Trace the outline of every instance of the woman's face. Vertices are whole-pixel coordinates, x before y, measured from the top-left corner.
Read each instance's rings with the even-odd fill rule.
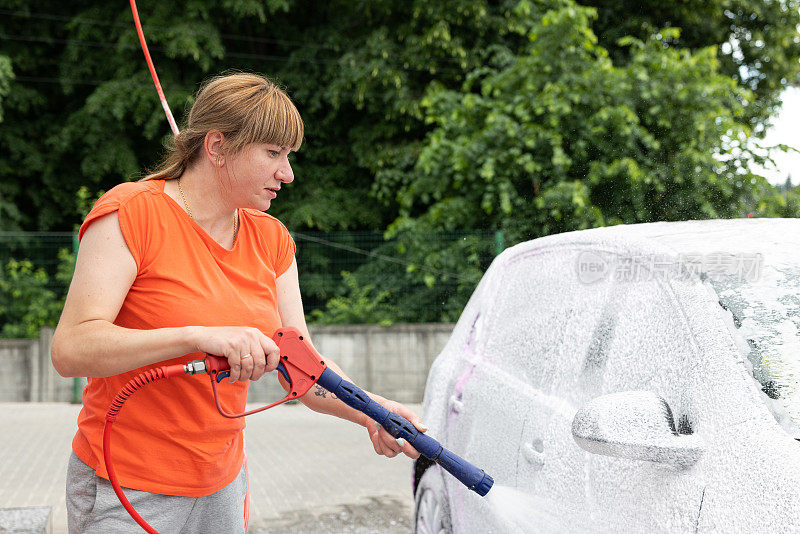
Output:
[[[224,168],[229,175],[233,199],[238,207],[246,207],[265,211],[269,209],[271,201],[275,199],[282,185],[293,181],[294,177],[288,156],[291,151],[288,147],[282,147],[277,145],[260,143],[252,143],[244,148],[240,153],[226,159]]]

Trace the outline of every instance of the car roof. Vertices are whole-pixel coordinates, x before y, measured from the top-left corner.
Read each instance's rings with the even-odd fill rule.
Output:
[[[763,254],[766,262],[774,262],[800,265],[800,219],[780,218],[745,218],[741,219],[659,222],[610,226],[552,235],[526,242],[509,250],[511,257],[535,249],[543,249],[567,245],[606,246],[625,249],[630,252],[640,251],[646,253],[666,248],[678,253],[696,253],[725,252],[733,254]]]

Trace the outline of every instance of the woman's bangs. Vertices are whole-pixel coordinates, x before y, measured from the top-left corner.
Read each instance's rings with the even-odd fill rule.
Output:
[[[259,105],[256,113],[254,113],[253,136],[252,142],[273,144],[284,147],[288,147],[296,152],[302,144],[304,133],[304,126],[299,113],[294,105],[288,97],[277,92],[273,92]]]

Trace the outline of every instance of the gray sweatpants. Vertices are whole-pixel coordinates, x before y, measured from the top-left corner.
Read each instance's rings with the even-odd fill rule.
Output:
[[[247,490],[247,476],[244,465],[237,478],[225,487],[210,495],[202,497],[171,496],[124,488],[124,493],[141,517],[161,534],[191,534],[244,533],[244,503]],[[80,460],[73,450],[69,460],[66,487],[66,502],[70,534],[97,534],[120,533],[140,534],[144,531],[130,516],[119,501],[109,481],[96,475],[93,469]]]

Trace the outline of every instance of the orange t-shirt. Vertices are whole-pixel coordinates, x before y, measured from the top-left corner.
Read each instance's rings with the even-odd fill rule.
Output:
[[[275,218],[257,210],[241,209],[239,231],[232,251],[215,242],[164,190],[164,181],[129,182],[116,186],[98,200],[81,227],[79,237],[95,219],[117,210],[122,233],[138,267],[137,275],[113,324],[132,329],[150,329],[187,326],[251,326],[271,336],[281,323],[277,309],[276,279],[292,264],[296,247],[286,228]],[[157,493],[186,496],[210,495],[234,480],[242,467],[244,418],[226,419],[215,408],[208,374],[159,380],[136,392],[124,405],[113,428],[113,460],[121,486]],[[88,378],[73,446],[75,453],[101,477],[108,478],[102,454],[102,434],[105,415],[114,396],[134,376],[157,365],[182,363],[205,356],[198,352],[105,378]],[[223,407],[230,411],[243,410],[249,384],[224,380],[218,389]]]

